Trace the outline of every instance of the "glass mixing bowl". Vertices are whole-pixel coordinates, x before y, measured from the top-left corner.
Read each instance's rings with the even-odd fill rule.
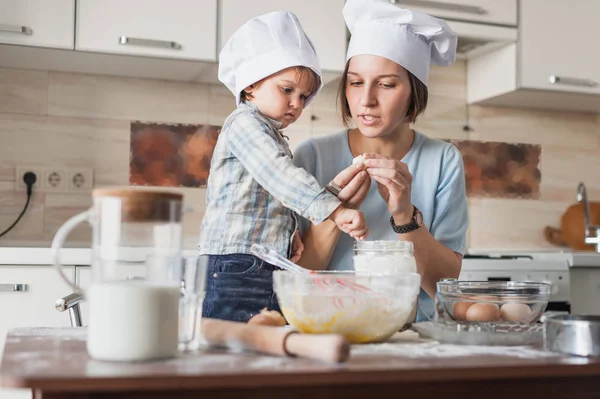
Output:
[[[551,292],[551,284],[538,282],[496,281],[459,281],[455,279],[443,279],[437,283],[436,306],[436,321],[440,323],[457,322],[463,324],[474,324],[491,326],[501,329],[501,327],[526,327],[538,322],[547,306]]]
[[[337,333],[343,335],[352,343],[364,343],[384,341],[398,331],[415,316],[420,288],[420,275],[416,273],[409,273],[389,275],[381,274],[364,274],[351,271],[331,271],[304,273],[293,273],[288,271],[278,270],[273,275],[275,291],[283,314],[290,325],[302,333]]]

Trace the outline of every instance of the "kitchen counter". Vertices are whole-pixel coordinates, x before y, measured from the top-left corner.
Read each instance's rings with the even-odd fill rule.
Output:
[[[50,248],[32,247],[0,247],[0,265],[53,265]],[[91,248],[63,248],[60,253],[62,265],[91,265]],[[197,250],[191,249],[187,249],[182,251],[185,256],[190,256],[197,255]]]
[[[344,364],[328,364],[306,359],[273,357],[247,353],[234,353],[219,349],[201,349],[170,360],[141,363],[110,363],[89,359],[85,346],[86,328],[23,328],[9,331],[0,371],[1,384],[5,387],[33,388],[36,399],[158,398],[163,397],[192,398],[220,396],[225,399],[254,398],[328,398],[409,397],[430,398],[451,397],[486,399],[497,397],[525,398],[538,397],[567,397],[578,398],[597,397],[600,390],[600,360],[564,356],[529,347],[462,347],[413,338],[393,340],[382,344],[358,345],[352,347],[350,360]]]

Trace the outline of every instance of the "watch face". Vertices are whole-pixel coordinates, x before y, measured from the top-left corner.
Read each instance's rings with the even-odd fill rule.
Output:
[[[424,225],[423,224],[423,216],[421,212],[417,212],[416,217],[416,223],[420,226]]]

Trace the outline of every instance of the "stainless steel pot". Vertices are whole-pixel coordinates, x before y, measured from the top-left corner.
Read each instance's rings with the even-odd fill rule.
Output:
[[[544,341],[546,349],[551,351],[574,355],[590,357],[593,356],[600,356],[600,316],[555,315],[546,319],[544,329]]]

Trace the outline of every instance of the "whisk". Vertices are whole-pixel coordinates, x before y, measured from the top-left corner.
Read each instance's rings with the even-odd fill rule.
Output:
[[[318,275],[316,271],[307,269],[298,265],[283,257],[276,252],[265,247],[259,244],[253,244],[250,253],[269,263],[291,272],[294,273],[313,275]],[[333,275],[328,278],[321,278],[315,279],[316,283],[324,290],[328,287],[335,285],[339,285],[350,289],[353,291],[367,293],[372,293],[373,291],[369,288],[363,285],[354,283],[345,279]]]

